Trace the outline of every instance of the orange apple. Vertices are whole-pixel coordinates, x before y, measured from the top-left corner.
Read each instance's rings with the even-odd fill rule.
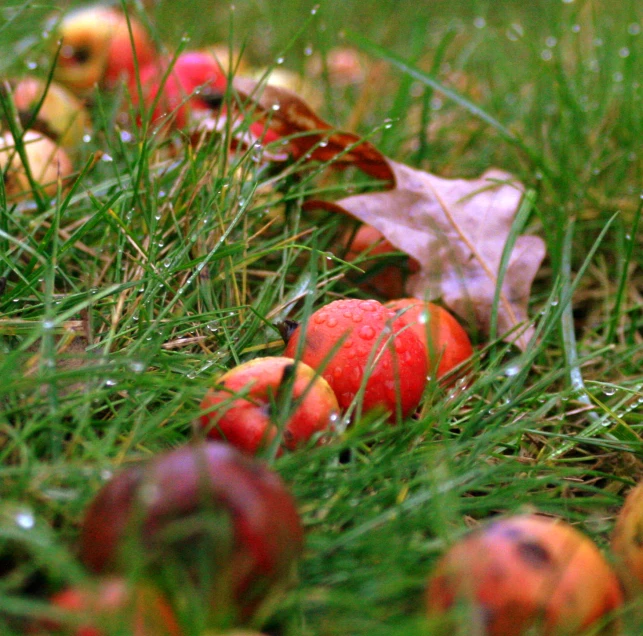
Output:
[[[523,636],[528,633],[567,636],[578,635],[610,618],[623,602],[620,584],[615,574],[594,543],[568,524],[535,514],[526,514],[497,520],[473,532],[452,546],[439,562],[429,581],[427,595],[429,617],[436,617],[455,612],[460,608],[469,621],[470,632],[487,636]]]

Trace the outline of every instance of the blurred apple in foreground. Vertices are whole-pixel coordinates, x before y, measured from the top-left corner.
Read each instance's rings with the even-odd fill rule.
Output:
[[[577,636],[600,624],[601,634],[616,633],[617,626],[614,621],[608,626],[606,622],[622,604],[622,593],[618,579],[593,542],[568,524],[535,514],[504,518],[493,522],[473,532],[451,547],[439,562],[429,581],[427,595],[429,617],[435,618],[447,614],[455,620],[459,614],[474,633],[484,636],[524,636],[529,633],[551,636]]]
[[[215,627],[236,619],[247,620],[274,594],[290,581],[293,567],[303,548],[303,531],[295,503],[279,476],[257,460],[241,453],[228,444],[207,442],[187,446],[158,455],[149,461],[124,469],[103,486],[87,509],[80,536],[80,556],[83,563],[96,574],[127,573],[134,567],[139,575],[155,583],[174,607],[184,607],[183,603],[196,599]]]

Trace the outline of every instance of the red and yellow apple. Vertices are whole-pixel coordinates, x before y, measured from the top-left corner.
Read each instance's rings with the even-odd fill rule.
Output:
[[[136,64],[140,70],[151,63],[156,58],[156,49],[147,31],[139,21],[132,16],[128,17],[119,10],[113,7],[97,5],[80,8],[66,15],[58,25],[57,38],[62,42],[54,74],[55,79],[77,94],[85,94],[97,86],[113,89],[122,79],[129,80],[134,76]]]
[[[13,86],[12,91],[13,101],[22,121],[27,124],[33,120],[31,126],[35,129],[39,129],[57,143],[67,149],[72,149],[79,146],[84,136],[91,128],[90,117],[83,101],[58,83],[52,82],[48,85],[41,79],[33,77],[27,77],[16,81]]]
[[[329,431],[339,412],[338,402],[328,382],[307,365],[287,357],[261,357],[237,366],[218,378],[216,386],[207,392],[201,404],[201,410],[206,411],[200,418],[201,424],[212,439],[223,439],[240,449],[253,454],[270,444],[279,433],[277,423],[279,416],[280,398],[286,397],[290,402],[290,410],[280,416],[285,417],[280,446],[291,451],[305,443],[313,436]]]

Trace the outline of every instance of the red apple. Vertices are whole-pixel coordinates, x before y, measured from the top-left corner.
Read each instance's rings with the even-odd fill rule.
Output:
[[[58,35],[62,42],[55,72],[55,79],[77,94],[85,94],[97,85],[112,89],[122,78],[129,79],[135,75],[135,58],[140,69],[153,62],[156,56],[156,50],[146,30],[136,18],[129,16],[129,27],[127,17],[118,9],[107,6],[96,5],[78,9],[66,15],[58,26]]]
[[[175,60],[165,58],[142,69],[140,76],[144,104],[148,109],[157,101],[152,116],[152,123],[158,123],[164,116],[171,116],[170,122],[172,126],[181,129],[194,127],[199,118],[219,110],[227,87],[227,68],[222,67],[215,55],[208,51],[189,51],[180,54]],[[134,105],[138,104],[138,88],[133,78],[129,87]],[[171,72],[162,85],[162,81],[172,63]]]
[[[63,189],[67,178],[73,171],[73,167],[69,158],[63,149],[57,146],[55,142],[40,133],[28,130],[24,134],[22,138],[29,168],[34,179],[48,196],[53,196],[57,193],[60,179]],[[0,168],[4,176],[4,185],[7,196],[13,201],[29,198],[31,194],[31,188],[23,162],[17,152],[14,137],[8,132],[0,136]]]
[[[303,532],[294,501],[277,474],[255,459],[241,453],[229,445],[217,441],[186,446],[158,456],[145,463],[128,468],[110,480],[97,495],[87,510],[80,536],[80,557],[84,564],[94,573],[127,572],[130,568],[158,584],[173,604],[180,601],[187,588],[202,600],[204,610],[217,619],[249,618],[272,593],[288,582],[293,566],[303,549]]]
[[[27,77],[16,81],[12,89],[13,100],[23,122],[27,125],[33,118],[35,126],[60,145],[66,148],[76,148],[82,141],[83,137],[91,127],[89,115],[83,101],[59,84],[52,82],[48,85],[42,80],[34,77]],[[35,111],[40,103],[40,108]]]
[[[200,419],[202,425],[207,428],[207,434],[213,439],[224,439],[241,450],[254,453],[270,444],[278,432],[275,422],[280,414],[275,412],[280,391],[287,393],[291,400],[291,408],[284,423],[281,447],[292,450],[304,443],[314,435],[329,430],[339,411],[337,400],[329,384],[307,364],[294,362],[290,357],[261,357],[237,366],[218,378],[215,388],[209,390],[201,403],[201,409],[207,411]]]
[[[414,270],[412,258],[402,256],[399,264],[383,264],[382,256],[400,252],[378,230],[367,224],[361,224],[356,232],[347,232],[342,242],[347,248],[344,259],[350,262],[359,261],[355,264],[366,272],[360,277],[359,286],[365,292],[378,295],[386,299],[400,298],[404,292],[404,283],[405,271],[401,264],[406,263],[406,268],[410,271]],[[354,273],[350,272],[350,276],[354,277]]]
[[[387,302],[386,306],[398,313],[400,322],[415,331],[425,345],[428,359],[429,373],[439,379],[472,356],[473,350],[470,340],[465,330],[455,318],[445,309],[433,303],[423,301],[413,298],[404,298]]]

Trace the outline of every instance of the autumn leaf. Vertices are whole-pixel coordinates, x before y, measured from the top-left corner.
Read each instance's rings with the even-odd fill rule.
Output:
[[[392,181],[393,175],[389,166],[383,160],[382,154],[370,143],[353,133],[338,131],[322,119],[295,93],[285,88],[263,84],[253,79],[237,76],[233,81],[233,86],[241,98],[250,102],[259,112],[269,129],[281,137],[288,137],[288,147],[293,158],[298,159],[303,157],[309,160],[321,162],[333,161],[337,164],[345,164],[354,165],[370,176],[383,181]]]
[[[334,206],[375,227],[397,248],[413,257],[420,264],[420,270],[409,278],[406,292],[415,297],[430,300],[440,297],[449,308],[465,319],[473,317],[480,328],[489,334],[493,307],[503,251],[524,192],[523,186],[506,173],[495,169],[488,170],[479,179],[445,179],[386,159],[395,176],[395,186],[387,190],[348,197],[335,202]],[[502,283],[497,313],[497,326],[500,334],[505,334],[526,320],[531,285],[545,255],[545,242],[538,236],[519,236],[514,244]],[[504,338],[524,350],[533,334],[533,327],[525,326]]]

